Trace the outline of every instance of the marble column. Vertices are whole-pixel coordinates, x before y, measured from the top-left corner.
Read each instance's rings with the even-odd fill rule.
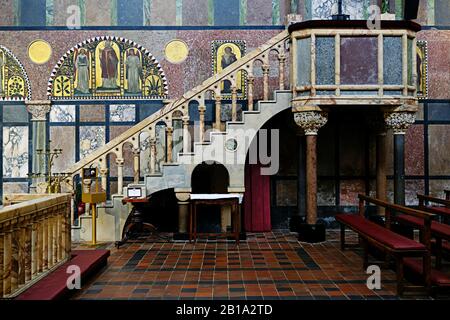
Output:
[[[38,100],[34,101],[30,101],[26,102],[26,107],[28,111],[32,116],[31,120],[32,132],[32,172],[36,173],[41,172],[41,173],[46,172],[45,158],[38,156],[36,151],[39,149],[45,150],[47,147],[47,142],[48,138],[46,135],[46,123],[47,115],[50,111],[51,107],[51,102],[46,100]],[[35,189],[38,179],[33,179],[31,189]]]
[[[303,129],[299,128],[297,132],[298,157],[297,172],[297,215],[299,220],[301,216],[305,216],[306,212],[306,155],[305,151],[306,143],[305,135]]]
[[[11,293],[11,286],[12,264],[12,233],[10,230],[6,230],[4,235],[3,252],[4,259],[3,264],[3,295],[6,295]]]
[[[167,163],[172,163],[173,161],[173,131],[174,131],[173,127],[168,127],[166,128],[167,140]]]
[[[303,112],[296,112],[294,115],[295,122],[304,130],[306,138],[306,195],[307,193],[306,202],[306,220],[307,224],[312,225],[316,224],[317,220],[317,138],[318,130],[328,122],[327,113],[319,111],[305,111]]]
[[[263,100],[265,101],[269,100],[269,79],[270,65],[266,64],[265,63],[262,67],[263,79]]]
[[[123,175],[124,159],[122,158],[116,158],[117,171],[118,187],[117,193],[120,195],[124,194],[123,193]]]
[[[401,205],[405,205],[405,157],[404,153],[405,135],[409,126],[415,122],[415,112],[386,112],[384,117],[387,127],[393,130],[394,138],[394,203]]]
[[[254,89],[254,85],[255,77],[251,75],[249,75],[247,81],[247,91],[248,103],[248,109],[249,111],[253,111],[254,107],[254,97],[253,93]]]
[[[187,153],[190,152],[190,142],[189,123],[189,116],[185,116],[182,118],[183,124],[183,153]]]
[[[1,299],[3,296],[3,290],[4,272],[4,240],[5,236],[3,232],[3,231],[0,231],[0,297]],[[1,230],[1,226],[0,225],[0,229]]]
[[[132,152],[133,152],[134,165],[133,170],[134,168],[134,183],[139,183],[140,175],[140,148],[133,148]]]

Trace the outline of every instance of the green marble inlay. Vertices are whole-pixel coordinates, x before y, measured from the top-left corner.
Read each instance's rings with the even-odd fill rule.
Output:
[[[182,0],[176,0],[176,25],[181,26],[182,24]]]
[[[19,25],[20,8],[19,1],[14,1],[13,4],[13,10],[14,18],[13,25]]]
[[[428,0],[427,3],[427,24],[430,25],[434,25],[435,23],[435,0]]]
[[[110,25],[112,26],[116,26],[117,24],[117,0],[110,0],[110,7],[111,9],[110,16],[111,14],[110,18],[111,22]]]
[[[412,60],[413,45],[413,41],[412,39],[408,39],[407,44],[407,55],[408,73],[408,85],[413,85],[413,79]]]
[[[272,0],[272,24],[275,25],[279,25],[280,23],[280,0]]]
[[[208,25],[213,26],[214,24],[214,0],[208,0]]]
[[[85,24],[86,13],[85,0],[78,0],[78,5],[80,9],[80,20],[81,26],[84,26]]]
[[[298,0],[290,0],[290,12],[293,13],[297,13],[298,11]]]
[[[240,25],[246,25],[247,23],[247,0],[240,0],[239,11],[240,9]]]
[[[46,0],[46,25],[49,26],[53,25],[54,7],[54,0]]]
[[[402,20],[403,18],[403,12],[404,0],[395,0],[395,9],[396,19],[398,20]]]
[[[312,18],[312,0],[304,0],[304,15],[303,20],[311,20]]]
[[[144,0],[143,3],[143,11],[144,9],[143,20],[144,20],[143,25],[150,25],[151,19],[151,0]]]

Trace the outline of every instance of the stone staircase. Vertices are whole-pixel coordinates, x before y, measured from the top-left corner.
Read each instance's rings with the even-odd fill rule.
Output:
[[[127,189],[124,185],[124,147],[132,146],[133,160],[134,182],[127,186],[143,188],[147,196],[164,189],[174,189],[175,193],[189,194],[191,190],[191,175],[196,166],[204,162],[217,162],[224,165],[228,171],[230,180],[228,192],[243,193],[245,189],[244,180],[244,172],[247,153],[253,139],[264,124],[275,115],[291,107],[292,92],[284,89],[285,75],[287,31],[284,31],[231,65],[174,101],[168,101],[163,108],[126,131],[67,170],[71,175],[73,181],[80,176],[82,168],[94,166],[99,168],[102,188],[106,191],[108,168],[108,156],[115,155],[117,168],[118,192],[111,195],[111,200],[98,206],[97,235],[99,241],[116,241],[120,239],[123,227],[131,209],[121,202]],[[91,237],[91,215],[79,216],[78,224],[72,224],[72,234],[74,241],[89,241]],[[231,121],[221,124],[221,83],[227,79],[231,84]],[[238,101],[236,82],[241,72],[245,74],[247,93],[247,110],[242,111],[242,117],[238,119],[237,105]],[[269,80],[270,62],[269,58],[272,53],[276,53],[278,60],[278,85],[273,91],[273,100],[269,100],[270,92]],[[141,142],[145,136],[149,140],[150,172],[144,176],[144,183],[139,182],[141,174],[140,165],[143,154]],[[205,132],[206,99],[212,92],[215,99],[215,122],[211,131]],[[262,74],[263,98],[254,103],[254,87],[255,77],[253,73],[255,64],[261,64]],[[162,122],[166,125],[165,154],[157,154],[156,125]],[[182,145],[181,152],[174,152],[173,129],[173,120],[181,120],[183,124],[181,129]],[[198,103],[199,120],[194,123],[194,129],[198,133],[194,140],[190,134],[189,105],[192,101]],[[166,160],[157,165],[158,156]]]

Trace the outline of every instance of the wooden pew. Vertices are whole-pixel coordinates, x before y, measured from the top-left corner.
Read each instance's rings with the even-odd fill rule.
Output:
[[[359,214],[340,214],[336,215],[336,219],[341,225],[341,248],[345,250],[345,227],[348,227],[357,233],[360,237],[364,253],[364,259],[363,266],[365,270],[368,265],[368,246],[369,244],[383,251],[387,257],[391,257],[395,258],[397,279],[397,295],[403,295],[405,289],[404,280],[404,259],[407,257],[422,257],[422,263],[421,268],[425,290],[430,294],[431,292],[431,257],[430,252],[431,222],[433,214],[390,203],[363,195],[359,193]],[[391,228],[393,220],[392,216],[394,212],[398,212],[418,218],[422,220],[424,225],[422,238],[423,244],[393,232]],[[384,208],[386,221],[385,227],[379,225],[365,218],[365,213],[366,203],[375,205]],[[410,289],[415,289],[418,287],[407,287]]]
[[[450,200],[440,199],[425,195],[417,194],[419,201],[419,209],[445,218],[450,218]],[[450,225],[436,221],[432,221],[431,226],[431,236],[436,239],[435,251],[436,253],[436,268],[441,270],[442,262],[442,250],[443,252],[442,244],[443,240],[450,241]],[[423,229],[423,225],[422,220],[413,217],[402,215],[398,215],[395,219],[399,222],[413,227],[419,229],[422,233]],[[443,205],[444,206],[429,206],[425,203],[431,203]]]

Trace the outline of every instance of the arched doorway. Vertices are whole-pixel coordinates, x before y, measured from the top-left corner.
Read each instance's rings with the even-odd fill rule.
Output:
[[[229,179],[229,174],[225,166],[219,163],[213,163],[209,164],[205,163],[201,163],[193,170],[191,178],[191,186],[193,194],[200,194],[228,193]],[[215,207],[209,206],[204,208],[199,206],[198,211],[198,232],[220,232],[225,229],[231,224],[227,208]]]

